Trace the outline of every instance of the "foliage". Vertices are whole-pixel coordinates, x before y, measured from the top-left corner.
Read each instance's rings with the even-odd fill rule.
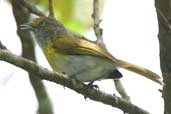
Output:
[[[66,26],[70,29],[76,32],[81,33],[87,30],[91,27],[92,27],[93,23],[91,16],[93,11],[93,0],[54,0],[54,5],[55,17],[60,21]],[[48,11],[48,0],[36,0],[36,2],[35,4],[39,6],[46,12]],[[100,0],[100,13],[102,12],[104,0]]]

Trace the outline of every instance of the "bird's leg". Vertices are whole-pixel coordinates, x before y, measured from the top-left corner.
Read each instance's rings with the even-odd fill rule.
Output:
[[[87,84],[87,86],[92,88],[99,89],[99,86],[97,85],[93,85],[94,81],[90,82]]]
[[[98,90],[99,89],[98,85],[93,85],[94,81],[90,82],[87,84],[88,87],[97,89]],[[87,96],[84,96],[85,101],[87,98]]]

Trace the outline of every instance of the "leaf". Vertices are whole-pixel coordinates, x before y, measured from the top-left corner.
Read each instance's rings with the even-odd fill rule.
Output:
[[[92,15],[91,17],[93,10],[93,0],[54,0],[54,5],[55,17],[60,21],[68,28],[78,33],[80,33],[84,32],[90,28],[91,28],[93,24]],[[46,12],[48,12],[48,0],[37,0],[36,3],[39,6]],[[100,15],[101,13],[103,8],[104,0],[100,0]]]

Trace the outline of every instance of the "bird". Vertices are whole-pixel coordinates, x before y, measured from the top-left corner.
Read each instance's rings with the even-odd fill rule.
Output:
[[[26,29],[32,31],[38,44],[43,51],[45,55],[47,60],[54,71],[66,74],[71,78],[75,79],[81,82],[89,82],[91,83],[97,80],[110,79],[119,79],[123,77],[121,72],[117,69],[122,68],[138,74],[147,78],[161,85],[163,84],[159,75],[147,69],[131,63],[121,60],[116,58],[112,55],[104,48],[100,46],[94,41],[89,40],[85,37],[72,31],[68,29],[60,22],[53,17],[49,16],[46,17],[39,17],[34,19],[30,22],[26,24],[21,25],[21,29]]]

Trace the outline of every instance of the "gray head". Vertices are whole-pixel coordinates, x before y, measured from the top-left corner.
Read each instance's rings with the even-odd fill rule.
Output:
[[[25,25],[21,25],[22,29],[28,29],[33,31],[36,36],[36,38],[39,44],[42,45],[47,41],[53,38],[60,36],[62,36],[68,33],[66,28],[58,21],[55,18],[51,17],[41,17],[39,18],[33,19],[31,23]]]

